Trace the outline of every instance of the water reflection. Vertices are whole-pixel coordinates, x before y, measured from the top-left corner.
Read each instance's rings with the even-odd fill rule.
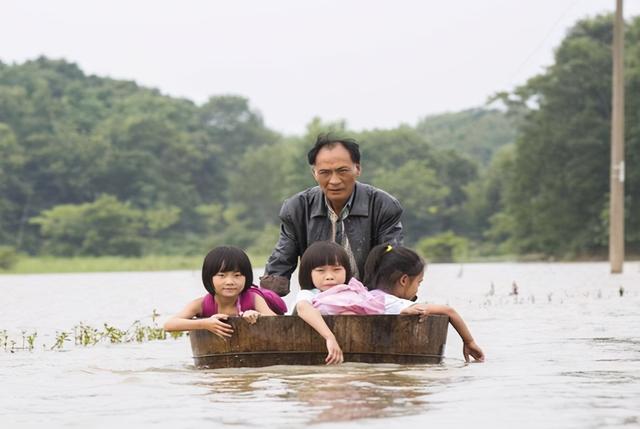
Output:
[[[640,311],[640,269],[626,269],[623,275],[610,276],[607,264],[467,264],[459,277],[459,265],[431,265],[421,299],[453,306],[463,315],[480,344],[486,345],[487,363],[476,365],[462,364],[461,341],[451,328],[443,365],[406,366],[349,364],[339,367],[274,367],[250,369],[200,370],[194,368],[188,338],[144,343],[104,344],[88,347],[65,345],[64,352],[50,350],[57,330],[69,330],[81,321],[92,326],[112,325],[124,328],[156,307],[162,315],[172,313],[202,291],[198,276],[190,272],[101,274],[53,276],[0,276],[3,305],[0,311],[0,332],[6,328],[10,337],[21,340],[21,330],[39,333],[34,351],[0,352],[0,427],[137,427],[172,428],[176,427],[297,428],[312,424],[321,428],[384,429],[391,427],[557,428],[614,427],[636,427],[640,419]],[[517,281],[518,295],[510,295],[513,281]],[[101,302],[98,306],[86,306],[86,302]],[[34,318],[34,314],[46,314],[46,318]],[[31,311],[23,311],[27,302]]]
[[[430,394],[446,386],[448,377],[440,375],[433,377],[428,376],[441,370],[441,365],[427,365],[408,367],[389,365],[346,364],[340,367],[274,367],[250,370],[235,369],[231,370],[204,371],[198,386],[208,388],[211,401],[217,404],[223,402],[228,405],[235,402],[239,407],[251,400],[251,408],[263,413],[260,403],[269,409],[267,419],[282,422],[283,416],[272,415],[297,413],[300,423],[328,423],[423,414],[431,408],[428,398]],[[276,402],[286,407],[274,406]]]

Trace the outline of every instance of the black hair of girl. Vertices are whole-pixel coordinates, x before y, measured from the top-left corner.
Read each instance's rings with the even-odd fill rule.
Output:
[[[300,287],[302,289],[310,290],[315,288],[312,281],[311,273],[315,268],[326,265],[340,265],[344,267],[346,272],[345,281],[349,281],[352,276],[352,272],[348,255],[345,249],[340,245],[330,241],[320,241],[312,244],[307,248],[301,258],[298,276]]]
[[[389,291],[400,277],[405,274],[410,277],[414,277],[420,274],[424,270],[425,262],[417,253],[410,249],[400,246],[392,246],[388,244],[382,244],[372,248],[366,260],[365,267],[364,283],[369,290],[378,289]]]
[[[243,250],[234,246],[218,246],[209,252],[204,259],[202,270],[202,281],[205,288],[210,294],[215,295],[215,291],[212,280],[213,276],[220,272],[237,271],[241,273],[245,276],[245,284],[243,291],[247,290],[253,283],[253,273],[251,264],[249,258]]]

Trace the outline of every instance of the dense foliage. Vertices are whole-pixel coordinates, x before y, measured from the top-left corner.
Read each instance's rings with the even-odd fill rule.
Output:
[[[555,64],[511,93],[496,96],[508,109],[482,108],[424,118],[415,126],[353,132],[342,121],[327,123],[315,118],[302,136],[283,136],[269,129],[247,99],[236,96],[214,96],[201,105],[128,82],[86,75],[72,62],[42,58],[14,65],[0,64],[0,245],[33,254],[88,255],[198,254],[215,244],[230,242],[261,253],[269,252],[278,235],[278,210],[285,197],[314,184],[305,155],[318,133],[330,131],[358,138],[362,151],[362,181],[378,186],[399,197],[405,209],[406,240],[434,259],[450,260],[477,254],[533,253],[560,257],[599,254],[607,248],[612,17],[606,16],[577,22],[555,53]],[[629,23],[626,34],[626,171],[627,244],[630,249],[640,249],[640,199],[640,19]]]
[[[521,253],[540,253],[559,256],[574,255],[591,255],[606,252],[608,240],[611,112],[612,40],[612,16],[603,16],[579,22],[569,33],[555,53],[555,62],[544,74],[533,78],[505,99],[514,110],[526,111],[514,152],[505,156],[501,162],[509,167],[503,170],[510,180],[503,180],[499,202],[502,209],[493,216],[494,232],[501,234],[511,249]],[[625,60],[626,76],[626,185],[626,242],[629,249],[636,252],[640,247],[640,165],[639,87],[640,83],[640,19],[636,19],[627,27]]]

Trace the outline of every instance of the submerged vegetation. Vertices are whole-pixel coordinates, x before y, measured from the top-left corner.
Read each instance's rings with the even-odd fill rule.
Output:
[[[116,344],[136,342],[140,343],[150,341],[165,340],[169,337],[176,339],[186,334],[182,332],[165,332],[157,323],[158,314],[154,308],[151,317],[151,325],[142,324],[140,320],[135,320],[126,330],[104,323],[102,328],[96,328],[81,322],[69,331],[57,331],[52,345],[42,344],[42,348],[46,350],[63,350],[66,344],[73,341],[73,345],[87,347],[102,343]],[[38,335],[37,331],[28,332],[23,330],[19,339],[10,338],[6,330],[0,330],[0,346],[5,352],[32,351],[37,348],[36,341]]]

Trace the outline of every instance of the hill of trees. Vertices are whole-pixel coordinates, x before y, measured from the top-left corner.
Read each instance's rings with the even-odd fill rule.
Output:
[[[561,258],[602,254],[607,245],[612,17],[603,16],[578,22],[556,51],[555,64],[511,93],[497,94],[507,109],[480,108],[424,118],[414,127],[351,131],[344,122],[310,121],[303,136],[284,136],[266,127],[260,114],[246,98],[230,95],[214,96],[201,105],[128,82],[87,75],[71,62],[43,58],[12,65],[0,63],[0,244],[31,254],[87,255],[200,254],[215,244],[228,243],[266,254],[274,245],[278,232],[278,210],[285,197],[314,184],[304,156],[318,133],[329,131],[354,137],[362,144],[362,181],[381,187],[398,197],[405,208],[406,241],[434,260],[448,260],[467,255],[537,254]],[[639,53],[640,19],[627,24],[626,190],[627,242],[629,250],[640,250],[640,197]]]

